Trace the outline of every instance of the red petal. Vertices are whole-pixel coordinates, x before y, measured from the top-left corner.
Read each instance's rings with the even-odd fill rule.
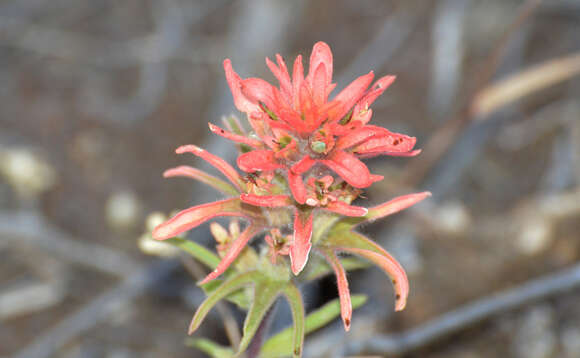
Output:
[[[349,132],[338,140],[335,146],[340,149],[345,149],[361,143],[362,142],[376,136],[380,136],[384,137],[392,133],[384,128],[376,126],[370,125],[365,125],[365,126],[355,129]]]
[[[310,156],[306,155],[300,160],[291,167],[291,171],[294,173],[298,174],[302,174],[309,170],[316,162],[316,160],[312,159]]]
[[[303,84],[299,91],[299,96],[300,108],[303,119],[309,129],[313,126],[317,119],[317,108],[313,101],[312,94],[310,90],[306,84]]]
[[[290,99],[292,91],[292,85],[286,65],[281,56],[277,53],[276,58],[278,63],[278,67],[268,58],[266,58],[267,65],[279,82],[282,93]]]
[[[333,66],[333,58],[332,53],[330,48],[327,43],[321,42],[317,42],[313,47],[310,59],[309,72],[307,76],[307,80],[312,88],[315,88],[314,84],[316,75],[315,73],[321,66],[324,70],[324,76],[325,80],[324,85],[325,89],[329,85],[332,80]]]
[[[242,94],[241,87],[241,83],[242,81],[239,75],[234,71],[230,60],[226,59],[223,63],[224,68],[227,81],[233,96],[235,106],[241,111],[246,113],[250,113],[254,111],[260,110],[260,108],[249,100]]]
[[[313,218],[312,211],[306,212],[302,212],[297,209],[295,210],[294,231],[294,240],[290,248],[289,253],[291,261],[291,268],[294,274],[297,275],[302,271],[307,262],[311,246],[311,240],[313,225]]]
[[[262,147],[262,142],[258,140],[250,138],[240,135],[229,132],[209,122],[210,131],[223,137],[231,140],[235,142],[242,143],[250,146],[256,148]]]
[[[270,171],[284,167],[276,161],[274,152],[270,150],[255,150],[240,155],[237,160],[238,167],[246,172],[265,171]]]
[[[329,117],[331,121],[335,121],[339,120],[348,113],[351,108],[359,101],[372,81],[374,76],[372,71],[367,74],[362,76],[361,76],[355,80],[345,88],[333,99],[341,102],[342,106],[334,109],[329,112]]]
[[[326,85],[327,87],[326,70],[324,64],[320,64],[316,69],[310,83],[312,93],[312,97],[315,104],[319,107],[325,104],[327,98],[326,95]]]
[[[213,187],[218,190],[225,194],[234,195],[238,195],[239,193],[235,188],[226,182],[202,171],[196,168],[191,167],[187,166],[180,166],[166,170],[163,174],[164,178],[175,177],[186,177],[190,178],[195,179],[203,183]]]
[[[204,284],[216,278],[224,272],[225,272],[246,246],[249,240],[257,234],[263,228],[259,227],[250,226],[244,230],[237,239],[232,242],[228,251],[222,259],[214,271],[207,275],[199,284]]]
[[[365,158],[369,158],[381,155],[385,155],[397,157],[411,157],[416,156],[420,154],[422,150],[420,149],[415,150],[407,152],[393,152],[389,151],[389,148],[376,148],[375,151],[371,151],[363,153],[358,153],[358,157],[363,159]]]
[[[421,192],[397,197],[389,201],[369,209],[367,217],[369,219],[364,221],[373,221],[377,219],[382,218],[400,211],[405,209],[421,201],[430,196],[431,196],[431,192]]]
[[[346,216],[355,217],[360,217],[365,215],[368,213],[368,209],[358,206],[353,206],[339,200],[329,203],[324,209]]]
[[[152,235],[155,240],[163,240],[174,237],[199,225],[217,216],[228,216],[247,217],[247,215],[242,211],[239,198],[236,197],[215,202],[205,204],[189,208],[180,212],[172,218],[156,227],[153,231]]]
[[[371,179],[370,173],[366,165],[353,155],[340,150],[337,150],[332,153],[327,160],[319,161],[338,174],[344,181],[356,188],[364,188],[370,186],[373,182]]]
[[[357,104],[360,108],[360,109],[364,109],[369,107],[396,79],[396,76],[389,75],[379,78],[372,87]]]
[[[306,202],[307,192],[306,188],[303,182],[302,176],[299,174],[294,174],[290,169],[287,173],[288,177],[288,185],[294,198],[299,204],[303,204]]]
[[[269,109],[276,113],[278,109],[278,104],[276,100],[277,97],[276,92],[277,92],[276,88],[269,83],[259,78],[249,78],[242,81],[241,88],[243,94],[251,101],[256,104],[260,102],[264,103]]]
[[[373,131],[364,129],[368,127],[373,127],[376,131],[374,136],[368,137],[368,139],[358,142],[356,146],[352,147],[351,151],[358,154],[377,153],[385,152],[390,153],[407,153],[411,151],[416,143],[416,138],[401,134],[389,131],[383,128],[372,126],[364,126],[358,131]]]
[[[331,265],[335,273],[337,281],[337,286],[339,295],[341,311],[341,315],[344,325],[345,331],[349,331],[351,322],[352,312],[352,306],[348,282],[344,268],[334,252],[330,250],[325,250],[324,254],[327,260]]]
[[[205,150],[194,145],[185,145],[176,149],[176,154],[191,153],[200,157],[205,160],[217,169],[229,179],[239,191],[244,191],[245,187],[244,183],[241,177],[236,170],[225,161],[221,158],[210,153]]]
[[[385,271],[390,278],[393,284],[395,292],[395,310],[400,311],[405,308],[409,290],[409,283],[405,272],[402,266],[389,254],[385,251],[381,254],[368,250],[353,248],[346,248],[343,250],[363,257],[371,261]]]
[[[252,205],[264,207],[281,207],[288,206],[292,204],[291,198],[286,195],[263,195],[245,194],[241,194],[240,198],[242,202]]]
[[[302,61],[302,56],[298,55],[295,60],[293,70],[293,90],[292,94],[294,103],[293,104],[295,109],[300,108],[299,99],[299,92],[301,87],[304,80],[303,66]]]

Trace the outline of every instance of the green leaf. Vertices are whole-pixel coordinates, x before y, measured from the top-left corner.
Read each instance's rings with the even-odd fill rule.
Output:
[[[289,327],[270,338],[263,346],[260,354],[260,358],[278,358],[292,355],[292,346],[290,345],[292,332],[292,328]],[[335,299],[326,304],[308,315],[305,322],[305,333],[308,334],[326,325],[340,315],[340,304],[339,299]],[[364,295],[355,295],[351,296],[353,309],[360,307],[367,301],[367,297]]]
[[[208,339],[202,338],[187,338],[185,341],[186,346],[196,348],[213,358],[231,358],[234,356],[232,348],[227,347],[223,347]]]
[[[285,283],[266,279],[264,279],[255,283],[253,302],[244,322],[243,332],[243,336],[239,346],[237,354],[239,354],[245,351],[252,340],[264,317],[284,288]]]
[[[227,300],[235,304],[239,307],[245,310],[249,308],[251,303],[251,299],[243,289],[238,291],[234,292],[225,298]],[[208,296],[213,292],[224,282],[224,279],[216,279],[200,286],[205,293]]]
[[[303,301],[300,292],[296,286],[291,283],[284,288],[284,294],[287,299],[291,309],[293,320],[293,332],[292,345],[290,351],[293,357],[302,357],[302,350],[305,332],[305,313]]]
[[[189,254],[197,260],[211,269],[215,269],[221,260],[220,258],[209,250],[202,246],[192,241],[183,238],[175,237],[163,241],[179,248]]]
[[[198,308],[191,322],[189,330],[189,334],[191,334],[196,330],[212,308],[222,299],[245,286],[253,283],[260,279],[261,276],[259,272],[255,271],[251,271],[235,275],[228,279],[206,298],[206,299]]]
[[[324,236],[328,231],[341,217],[333,213],[325,212],[318,212],[314,219],[313,228],[312,239],[312,243],[315,244],[324,237]]]

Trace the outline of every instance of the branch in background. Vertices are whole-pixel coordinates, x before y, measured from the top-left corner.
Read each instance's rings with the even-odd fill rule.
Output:
[[[142,267],[128,276],[117,286],[105,292],[86,304],[79,310],[63,319],[54,327],[50,329],[45,333],[38,336],[26,347],[15,354],[12,358],[49,358],[72,339],[82,334],[96,325],[104,321],[114,314],[126,304],[145,292],[148,288],[165,279],[176,269],[180,266],[179,262],[163,260],[155,262],[146,267]]]
[[[377,335],[370,338],[347,342],[344,350],[349,354],[371,353],[388,354],[403,354],[427,346],[469,327],[479,323],[491,317],[520,307],[529,303],[565,293],[571,290],[580,288],[580,264],[543,278],[530,281],[518,287],[485,298],[466,305],[447,313],[424,324],[400,334],[386,335]]]
[[[548,61],[513,75],[483,89],[477,93],[471,105],[471,112],[474,117],[481,120],[493,112],[523,97],[561,82],[580,74],[580,54],[578,52],[568,56]]]
[[[3,239],[12,241],[16,244],[26,244],[32,247],[62,258],[67,261],[92,268],[98,271],[117,276],[123,276],[136,271],[139,265],[133,258],[121,252],[108,247],[86,242],[72,237],[46,222],[44,218],[35,212],[22,212],[18,213],[0,213],[0,235]]]

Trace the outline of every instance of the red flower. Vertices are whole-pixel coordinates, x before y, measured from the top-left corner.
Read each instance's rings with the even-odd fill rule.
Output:
[[[372,174],[360,159],[380,155],[415,156],[421,151],[412,149],[417,139],[369,124],[372,114],[370,106],[394,80],[394,76],[384,76],[371,85],[375,75],[371,72],[356,79],[329,101],[329,95],[336,86],[332,82],[333,63],[332,54],[327,44],[318,41],[314,46],[310,59],[309,73],[305,76],[301,56],[296,57],[291,77],[281,55],[276,55],[277,65],[266,58],[266,63],[280,83],[278,88],[259,78],[242,79],[233,69],[229,58],[224,61],[225,74],[237,108],[246,114],[254,132],[249,136],[235,120],[226,123],[226,129],[210,124],[209,128],[214,133],[236,142],[243,153],[237,159],[238,167],[250,175],[243,177],[225,161],[194,145],[186,145],[177,149],[177,153],[192,153],[206,160],[228,178],[231,184],[194,168],[182,166],[165,171],[165,177],[182,176],[195,178],[232,197],[186,209],[156,228],[153,233],[154,238],[162,240],[175,236],[218,216],[244,217],[250,224],[236,239],[222,246],[223,258],[217,269],[206,277],[202,282],[214,279],[228,268],[252,237],[266,230],[276,229],[276,225],[293,225],[293,237],[278,248],[272,235],[266,238],[275,255],[287,253],[290,257],[292,272],[299,274],[306,264],[312,245],[311,240],[314,218],[320,210],[350,217],[366,217],[368,210],[364,207],[349,205],[360,193],[360,188],[365,188],[384,177]],[[273,220],[276,213],[283,213],[284,220]],[[288,222],[287,211],[292,215],[292,222]],[[332,176],[333,171],[339,178]]]
[[[335,86],[332,82],[333,63],[331,49],[322,41],[314,45],[310,60],[309,73],[304,77],[301,55],[296,58],[291,78],[285,63],[280,55],[276,55],[277,65],[266,58],[267,65],[279,81],[279,89],[260,78],[242,79],[233,69],[229,59],[224,61],[226,77],[238,109],[246,113],[255,132],[263,141],[263,146],[247,144],[256,149],[238,156],[238,166],[245,172],[286,170],[288,178],[288,184],[297,203],[304,204],[306,199],[302,176],[318,163],[328,167],[354,188],[365,188],[384,177],[371,174],[365,164],[358,159],[381,155],[408,156],[416,155],[421,151],[413,149],[416,139],[405,135],[391,132],[385,129],[367,124],[372,116],[372,110],[368,108],[396,78],[392,76],[382,77],[369,89],[375,74],[371,72],[358,78],[329,101],[328,97]],[[223,130],[217,134],[241,143],[246,143]]]

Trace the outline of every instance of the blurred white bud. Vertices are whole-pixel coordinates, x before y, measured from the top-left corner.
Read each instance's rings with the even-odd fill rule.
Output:
[[[461,202],[448,202],[438,207],[434,213],[435,217],[433,218],[434,224],[441,231],[451,234],[460,234],[466,231],[470,225],[471,219],[466,207]]]
[[[19,195],[29,198],[34,197],[40,194],[53,186],[56,180],[56,174],[54,169],[31,150],[26,148],[12,148],[10,149],[0,150],[0,172]]]
[[[134,226],[137,222],[141,210],[139,200],[133,192],[125,191],[120,191],[111,195],[107,201],[105,208],[106,219],[109,226],[115,229],[128,229]]]
[[[144,253],[150,255],[162,257],[174,257],[179,254],[179,250],[175,247],[162,241],[154,240],[151,235],[152,230],[168,218],[163,213],[157,212],[153,212],[147,216],[145,223],[147,231],[138,240],[138,248]]]
[[[552,241],[552,228],[549,221],[542,217],[531,216],[523,220],[521,224],[519,233],[516,239],[515,243],[520,252],[527,255],[535,255],[545,250]]]

